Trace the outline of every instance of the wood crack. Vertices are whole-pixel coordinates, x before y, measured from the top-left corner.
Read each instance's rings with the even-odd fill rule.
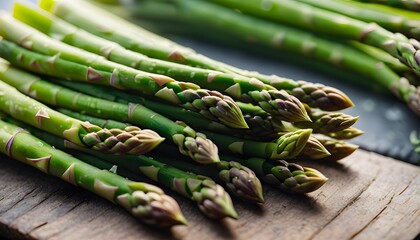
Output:
[[[363,193],[364,192],[374,183],[377,178],[377,176],[375,176],[365,187],[361,189],[361,190],[348,204],[338,211],[336,215],[332,218],[325,224],[311,235],[308,239],[313,239],[327,226],[332,222],[346,209],[355,203]]]
[[[413,177],[407,184],[398,194],[394,194],[381,210],[364,226],[358,231],[351,236],[350,239],[352,239],[354,238],[362,232],[373,222],[385,211],[392,202],[396,196],[400,196],[402,193],[406,191],[413,181],[414,181],[415,177]]]

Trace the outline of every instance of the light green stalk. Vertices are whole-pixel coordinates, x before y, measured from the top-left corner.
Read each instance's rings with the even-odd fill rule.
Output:
[[[178,124],[154,112],[143,106],[136,104],[122,104],[96,98],[85,95],[53,84],[42,80],[38,77],[14,68],[8,66],[3,63],[0,69],[0,79],[12,85],[21,91],[45,103],[58,107],[62,107],[78,111],[83,111],[89,114],[130,123],[148,128],[153,129],[161,134],[166,138],[176,144],[182,154],[190,156],[194,160],[201,163],[206,164],[219,161],[218,150],[216,146],[203,134],[195,131],[191,128],[187,126]],[[36,118],[32,121],[21,118],[21,120],[36,126],[36,119],[40,119],[43,121],[49,121],[49,118]],[[27,111],[35,111],[34,116],[37,111],[35,108],[28,108],[27,104],[20,106],[16,106]],[[23,95],[14,89],[15,92],[4,94],[0,99],[10,95]],[[16,103],[9,101],[1,101],[5,106],[4,111],[8,105],[15,106]],[[43,125],[46,130],[51,129],[51,125]],[[27,101],[31,99],[26,97]],[[18,113],[20,111],[13,111]]]
[[[139,182],[134,182],[121,177],[108,171],[102,171],[50,146],[46,143],[37,138],[20,128],[11,124],[0,121],[0,151],[8,156],[38,169],[46,173],[57,177],[72,184],[86,189],[110,201],[120,205],[126,209],[132,214],[146,223],[154,226],[167,227],[187,223],[174,199],[164,194],[161,189],[150,184]]]

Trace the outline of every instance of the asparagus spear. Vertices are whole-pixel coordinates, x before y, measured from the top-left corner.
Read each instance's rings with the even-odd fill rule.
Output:
[[[354,1],[366,2],[382,4],[390,6],[395,7],[406,9],[414,11],[420,11],[420,1],[418,0],[356,0]]]
[[[213,2],[242,11],[243,13],[257,16],[266,19],[295,26],[301,28],[319,33],[350,40],[356,40],[377,47],[386,51],[414,70],[418,74],[420,74],[420,51],[416,49],[410,41],[403,34],[394,34],[381,27],[374,23],[368,23],[342,15],[291,0],[284,0],[280,2],[271,2],[270,7],[265,9],[263,0],[251,0],[247,1],[233,0],[210,0]],[[205,9],[207,4],[200,6]],[[186,3],[191,1],[182,1]]]
[[[405,79],[396,74],[381,62],[347,45],[337,42],[321,38],[299,30],[250,17],[225,8],[209,4],[204,8],[196,7],[194,1],[185,1],[188,2],[188,14],[183,12],[186,8],[176,9],[175,14],[170,14],[160,15],[155,11],[148,12],[151,17],[178,20],[182,17],[187,17],[181,22],[185,24],[200,24],[200,30],[204,24],[209,29],[212,34],[205,35],[208,31],[205,32],[201,31],[200,34],[209,37],[219,32],[222,35],[230,39],[241,39],[246,42],[248,39],[253,38],[253,44],[261,44],[276,49],[299,54],[305,57],[310,57],[314,59],[332,64],[335,67],[343,68],[360,74],[368,77],[388,89],[407,104],[411,110],[420,115],[420,99],[419,90]],[[227,27],[234,30],[228,31],[223,31]],[[146,8],[141,12],[145,15]],[[190,21],[191,17],[195,21]]]
[[[84,95],[42,80],[38,77],[8,66],[3,63],[0,69],[0,78],[4,81],[19,89],[19,91],[23,92],[50,105],[72,109],[78,111],[83,111],[95,115],[99,115],[107,118],[130,122],[136,125],[140,125],[154,130],[160,133],[168,139],[172,141],[178,146],[181,153],[189,156],[194,160],[201,163],[206,164],[219,161],[218,150],[216,146],[203,134],[195,131],[190,127],[178,124],[138,104],[133,104],[129,105],[116,103]],[[50,121],[49,119],[41,118],[37,118],[33,121],[26,119],[20,119],[23,121],[29,121],[32,125],[36,125],[36,119],[44,121]],[[0,99],[10,95],[17,94],[22,95],[14,89],[14,92],[3,95]],[[3,101],[4,108],[15,103],[8,101]],[[25,107],[26,111],[35,111],[34,116],[37,110],[32,108]],[[51,129],[51,126],[41,125],[47,130]],[[61,129],[57,127],[58,130],[63,131],[67,129]],[[26,101],[30,101],[28,97]]]
[[[119,64],[109,61],[102,57],[75,47],[70,46],[59,41],[53,39],[30,27],[4,14],[0,16],[0,35],[9,40],[23,47],[22,48],[12,44],[6,44],[3,39],[2,48],[8,48],[2,50],[2,56],[10,61],[24,66],[35,72],[47,74],[79,81],[84,81],[97,84],[109,85],[118,88],[125,88],[142,92],[147,94],[201,113],[205,116],[219,121],[232,127],[243,128],[247,128],[239,108],[230,97],[223,95],[219,92],[202,89],[196,84],[184,82],[179,82],[167,76],[149,73],[138,70]],[[71,64],[67,61],[84,65],[85,70],[68,75],[58,70],[64,68],[67,72],[74,71],[74,68],[83,68],[83,66],[76,66],[76,64]],[[23,49],[24,48],[32,50],[46,55],[42,55]]]
[[[406,15],[398,14],[398,12],[389,13],[391,12],[382,11],[378,8],[369,8],[368,4],[359,3],[351,1],[338,0],[320,0],[316,1],[306,0],[298,0],[298,1],[320,8],[350,17],[356,19],[366,22],[374,22],[391,31],[396,32],[400,32],[410,37],[413,37],[420,40],[420,19],[409,19]]]
[[[244,197],[241,192],[246,193],[248,197],[253,193],[255,194],[254,201],[258,199],[261,201],[260,189],[257,185],[258,179],[250,172],[253,171],[266,182],[289,192],[300,193],[306,193],[314,191],[323,185],[328,179],[318,171],[310,168],[304,168],[296,164],[290,164],[283,160],[279,161],[268,161],[262,158],[253,158],[245,159],[237,158],[227,155],[222,155],[223,160],[229,161],[229,164],[224,161],[211,165],[194,165],[190,164],[186,161],[172,161],[167,157],[162,159],[162,155],[171,156],[176,156],[175,151],[168,145],[162,143],[157,150],[149,154],[155,158],[159,158],[159,160],[177,167],[186,171],[197,173],[204,175],[209,174],[213,176],[218,174],[210,174],[215,167],[219,171],[218,176],[228,184],[228,188],[234,187],[233,192]],[[65,109],[59,109],[64,113],[79,119],[89,121],[98,125],[102,126],[120,128],[127,126],[125,123],[110,121],[76,113]],[[314,144],[321,143],[316,139],[312,137],[308,141],[319,142]],[[253,170],[248,170],[240,164],[245,165]]]
[[[266,111],[278,115],[282,120],[296,122],[294,121],[309,120],[304,108],[299,100],[284,91],[279,92],[275,88],[256,79],[251,79],[237,75],[223,73],[204,69],[196,68],[174,63],[149,58],[141,54],[130,51],[113,42],[105,40],[78,28],[56,17],[41,9],[37,9],[17,3],[14,8],[14,16],[23,22],[52,37],[59,35],[62,41],[70,45],[84,49],[103,56],[113,61],[142,70],[166,75],[175,79],[187,81],[195,83],[202,87],[223,92],[235,99],[259,104]],[[109,51],[104,51],[104,49],[109,49]]]
[[[84,188],[123,207],[136,217],[148,224],[156,226],[165,227],[187,223],[182,214],[178,205],[172,198],[164,194],[161,189],[152,185],[140,182],[133,182],[107,171],[103,171],[84,163],[77,159],[63,152],[53,148],[46,143],[37,138],[20,128],[11,124],[0,121],[0,138],[1,152],[13,158],[38,169],[46,173],[60,178],[70,183]]]
[[[128,127],[123,130],[117,129],[107,129],[69,117],[53,110],[37,101],[22,94],[14,88],[0,80],[0,109],[4,112],[31,125],[66,139],[71,142],[82,147],[90,148],[94,150],[108,153],[121,154],[141,154],[150,151],[164,140],[156,132],[149,130],[142,130],[137,127]],[[43,96],[47,98],[50,96]]]
[[[234,73],[251,78],[255,78],[280,90],[284,90],[296,97],[301,101],[308,104],[312,107],[318,107],[325,110],[338,110],[353,106],[352,101],[342,92],[337,89],[319,84],[315,84],[302,81],[295,81],[275,76],[267,76],[254,72],[239,69],[211,59],[196,53],[191,49],[186,48],[168,40],[153,34],[143,29],[85,2],[77,1],[66,1],[42,0],[40,3],[41,7],[53,13],[59,17],[91,33],[120,44],[124,47],[131,50],[142,53],[150,57],[185,64],[202,68],[216,70],[220,72],[230,73]]]

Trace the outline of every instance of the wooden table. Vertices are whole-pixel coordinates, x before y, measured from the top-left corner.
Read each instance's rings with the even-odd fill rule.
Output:
[[[152,229],[142,224],[120,208],[86,191],[78,189],[53,177],[48,176],[22,164],[2,157],[0,172],[0,235],[13,238],[56,239],[172,239],[312,239],[413,239],[420,231],[420,168],[359,149],[354,155],[335,165],[308,164],[324,172],[330,180],[322,189],[304,196],[286,194],[274,188],[265,188],[266,203],[262,207],[250,205],[239,201],[234,202],[240,216],[240,220],[211,221],[202,216],[195,205],[185,199],[175,196],[190,223],[188,227],[176,227],[171,230]]]

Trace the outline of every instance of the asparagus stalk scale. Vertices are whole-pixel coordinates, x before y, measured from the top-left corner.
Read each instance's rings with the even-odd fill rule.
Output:
[[[150,151],[163,141],[164,139],[155,132],[150,130],[142,130],[137,127],[128,127],[123,130],[117,129],[107,129],[72,118],[55,111],[44,105],[22,94],[14,88],[0,80],[0,110],[20,120],[56,135],[64,138],[73,143],[82,147],[90,148],[99,151],[117,154],[141,154]],[[50,96],[44,96],[47,98]]]
[[[279,90],[285,90],[290,94],[296,97],[301,101],[313,107],[318,107],[325,110],[338,110],[353,106],[352,101],[342,92],[334,88],[325,86],[321,84],[315,84],[302,81],[295,81],[275,76],[267,76],[254,72],[245,71],[208,58],[202,55],[195,53],[192,49],[188,49],[155,35],[116,16],[106,12],[86,2],[74,1],[66,1],[44,0],[40,2],[42,8],[53,13],[59,17],[91,33],[120,44],[122,46],[126,48],[154,58],[180,63],[221,72],[238,74],[252,79],[256,78],[266,84],[271,85]]]
[[[144,93],[187,108],[201,113],[208,117],[218,120],[232,127],[243,128],[247,127],[243,119],[241,111],[231,98],[216,91],[211,91],[201,88],[196,84],[184,82],[179,82],[169,77],[163,75],[148,73],[109,61],[102,57],[75,47],[70,46],[57,40],[53,39],[3,13],[0,17],[0,36],[22,46],[23,48],[16,46],[8,45],[15,50],[3,49],[2,56],[12,62],[11,58],[15,58],[13,62],[26,62],[26,64],[32,64],[30,70],[78,81],[86,81],[91,83],[109,85],[118,88],[126,88],[132,90],[136,90]],[[85,66],[86,70],[66,76],[57,69],[61,68],[65,68],[69,67],[68,60]],[[42,56],[30,51],[24,51],[23,47],[46,55]],[[7,47],[3,44],[2,48]],[[73,68],[75,64],[71,64]]]
[[[409,40],[403,34],[394,34],[374,23],[366,23],[362,21],[331,12],[292,0],[288,0],[271,2],[269,8],[265,9],[263,0],[252,0],[248,1],[232,0],[212,0],[210,1],[239,10],[244,13],[254,15],[266,19],[292,25],[301,28],[332,36],[350,40],[356,40],[377,47],[386,51],[411,68],[418,74],[420,74],[420,50],[417,50]]]
[[[140,182],[133,182],[107,171],[103,171],[84,163],[77,159],[63,152],[51,147],[46,143],[37,138],[20,128],[11,124],[0,121],[0,138],[1,152],[13,158],[38,169],[46,173],[60,178],[74,185],[82,187],[96,194],[124,207],[132,214],[146,223],[151,225],[163,227],[168,227],[181,224],[186,224],[186,221],[182,214],[178,205],[172,198],[164,194],[161,189],[152,185]]]
[[[196,68],[174,63],[149,58],[139,53],[130,51],[113,42],[102,39],[78,28],[56,17],[41,9],[37,9],[17,3],[14,8],[14,16],[23,22],[52,37],[58,35],[62,36],[61,41],[73,46],[78,47],[103,56],[113,61],[142,70],[161,74],[178,79],[195,83],[202,87],[222,92],[230,96],[234,99],[258,104],[266,111],[278,115],[282,120],[295,122],[296,121],[309,120],[304,108],[300,101],[294,97],[289,95],[286,91],[278,91],[273,87],[263,83],[255,78],[251,79],[237,75],[223,73],[204,69]],[[104,49],[109,49],[109,51],[104,51]]]
[[[218,150],[216,146],[203,134],[195,131],[190,127],[178,124],[138,104],[120,104],[84,95],[42,80],[36,76],[30,74],[8,66],[3,63],[0,69],[0,75],[1,79],[17,88],[21,91],[39,100],[51,105],[72,109],[78,111],[83,111],[90,114],[132,123],[135,125],[140,125],[155,130],[173,142],[178,146],[180,152],[191,157],[195,161],[206,164],[219,161]],[[23,95],[14,89],[14,93],[6,94],[1,97],[17,94]],[[8,102],[2,102],[5,106],[12,104],[9,100]],[[26,111],[35,111],[30,108],[25,107]],[[48,126],[47,131],[52,126]],[[24,121],[27,119],[19,119]]]
[[[163,143],[156,151],[149,154],[160,161],[173,165],[186,171],[197,173],[204,175],[210,174],[212,176],[217,175],[212,173],[213,168],[211,166],[215,167],[219,172],[218,174],[221,179],[227,183],[229,188],[236,194],[240,194],[241,198],[245,198],[241,192],[246,193],[248,196],[256,195],[252,198],[254,202],[257,199],[261,200],[260,190],[257,183],[258,179],[250,171],[252,170],[246,170],[244,166],[246,166],[254,171],[256,175],[266,182],[289,192],[300,193],[306,193],[317,190],[320,187],[328,180],[322,173],[314,169],[302,167],[294,163],[290,164],[283,160],[271,161],[261,158],[253,158],[243,159],[226,155],[221,155],[224,161],[211,165],[194,165],[184,161],[172,161],[169,157],[174,157],[177,153],[169,146]],[[64,109],[59,109],[64,113],[84,121],[89,121],[100,126],[108,127],[123,128],[128,125],[124,123],[106,120],[77,113]],[[313,141],[320,142],[312,136],[308,142]],[[162,154],[168,156],[163,158]]]
[[[186,17],[182,22],[186,24],[195,24],[204,25],[210,29],[213,35],[218,32],[222,35],[231,39],[241,39],[246,42],[249,39],[253,39],[252,44],[261,44],[276,49],[294,53],[317,60],[329,63],[336,67],[343,68],[360,74],[368,77],[388,89],[407,104],[411,110],[420,115],[420,92],[419,88],[412,85],[404,78],[402,78],[390,69],[383,63],[347,45],[321,38],[306,32],[255,18],[241,14],[226,8],[203,2],[185,1],[181,7],[176,9],[172,14],[159,15],[156,9],[147,10],[143,8],[142,15],[144,16],[174,20],[178,20],[182,17]],[[223,31],[227,27],[234,30],[228,31]],[[206,35],[206,32],[201,32],[200,35]],[[321,93],[319,90],[314,92]],[[204,8],[202,4],[206,4]],[[191,21],[192,17],[195,21]]]

